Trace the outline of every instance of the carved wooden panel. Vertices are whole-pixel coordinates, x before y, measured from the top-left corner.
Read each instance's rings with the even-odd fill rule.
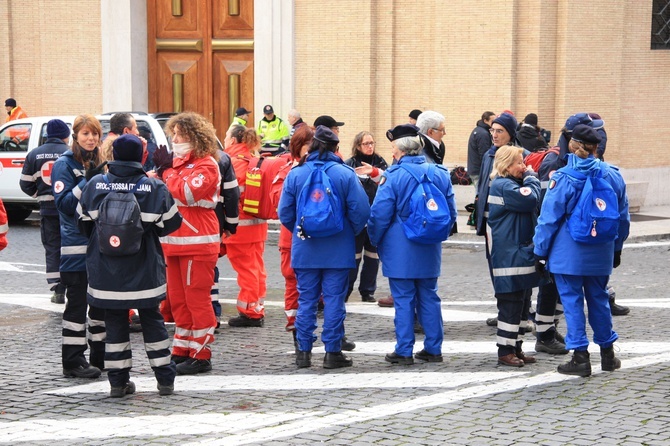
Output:
[[[239,107],[244,107],[249,110],[253,110],[254,75],[253,56],[253,52],[214,52],[212,71],[214,80],[213,85],[213,103],[215,120],[214,124],[219,133],[225,134],[234,116],[234,110]],[[247,126],[252,127],[256,117],[252,115]]]
[[[214,38],[238,38],[253,39],[253,34],[254,26],[253,21],[254,13],[254,0],[221,0],[212,2],[212,18],[213,24],[212,34]]]

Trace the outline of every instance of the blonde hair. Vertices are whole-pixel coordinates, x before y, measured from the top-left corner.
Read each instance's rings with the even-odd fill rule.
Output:
[[[493,180],[496,176],[505,177],[509,176],[508,168],[513,165],[518,155],[523,156],[523,148],[516,146],[506,145],[499,148],[496,152],[494,162],[490,179]]]
[[[584,159],[595,152],[597,148],[597,144],[586,143],[572,139],[568,145],[574,145],[573,149],[573,153],[578,157]]]

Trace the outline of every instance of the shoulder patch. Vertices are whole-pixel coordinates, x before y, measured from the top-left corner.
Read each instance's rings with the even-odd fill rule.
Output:
[[[386,177],[385,175],[381,177],[379,184],[380,185],[384,184],[386,181]]]
[[[519,193],[524,196],[529,196],[532,192],[532,190],[528,187],[522,187],[519,189]]]
[[[556,183],[556,181],[552,179],[551,179],[548,186],[549,189],[553,189],[555,187]]]

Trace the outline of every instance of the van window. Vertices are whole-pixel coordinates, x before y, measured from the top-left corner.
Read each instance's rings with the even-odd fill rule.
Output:
[[[0,151],[9,152],[27,152],[29,145],[30,136],[32,127],[32,124],[24,123],[20,124],[10,125],[3,130],[0,134]]]
[[[46,143],[48,138],[47,135],[47,123],[44,123],[41,128],[38,146],[40,146]],[[66,123],[70,129],[71,132],[71,130],[72,124],[68,123]]]

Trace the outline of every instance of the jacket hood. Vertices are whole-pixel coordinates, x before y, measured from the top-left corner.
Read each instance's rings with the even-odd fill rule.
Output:
[[[592,155],[585,159],[578,157],[572,153],[568,155],[567,162],[567,167],[568,167],[585,174],[585,175],[589,176],[593,175],[595,171],[599,170],[601,166],[601,161]]]

